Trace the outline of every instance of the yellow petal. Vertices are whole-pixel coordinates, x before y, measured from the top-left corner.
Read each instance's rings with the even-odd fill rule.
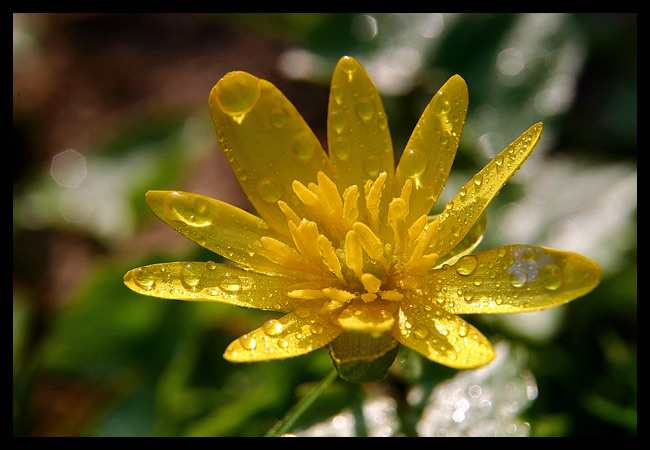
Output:
[[[326,317],[319,314],[317,309],[305,307],[277,319],[271,319],[259,328],[238,338],[229,345],[224,354],[224,358],[233,362],[253,362],[287,358],[302,355],[313,351],[325,346],[341,334],[342,330],[332,324]]]
[[[338,324],[346,331],[365,333],[370,335],[376,338],[386,332],[391,330],[395,321],[392,312],[383,306],[381,302],[375,301],[368,303],[363,303],[358,301],[350,304],[346,309],[342,311],[338,318]]]
[[[442,257],[437,261],[436,265],[449,264],[453,264],[456,262],[462,257],[469,254],[479,245],[483,238],[487,227],[487,215],[485,212],[480,215],[478,219],[460,243],[459,243],[446,255]]]
[[[176,191],[149,191],[146,195],[147,204],[156,215],[177,231],[205,248],[233,261],[266,273],[290,273],[283,266],[273,263],[257,252],[262,248],[259,238],[275,234],[263,220],[245,211],[221,201],[195,194]]]
[[[444,255],[451,251],[466,235],[491,201],[499,192],[503,186],[508,180],[524,162],[530,154],[541,136],[542,124],[538,123],[530,128],[500,153],[479,172],[464,186],[460,190],[453,200],[447,203],[445,211],[436,217],[430,228],[435,231],[430,248],[439,255]]]
[[[149,265],[131,270],[124,277],[125,285],[139,294],[166,299],[194,301],[210,301],[249,308],[283,311],[291,310],[290,299],[284,295],[295,280],[287,277],[270,276],[242,269],[232,265],[209,262],[173,262]]]
[[[494,357],[494,352],[490,343],[484,335],[474,327],[463,319],[441,308],[427,304],[427,300],[415,298],[409,302],[405,300],[400,307],[398,326],[392,332],[394,338],[403,345],[416,351],[431,360],[449,367],[461,369],[469,369],[481,366],[490,362]]]
[[[361,191],[367,179],[377,177],[380,172],[387,172],[391,177],[394,171],[393,149],[384,108],[376,88],[363,67],[352,57],[345,57],[339,60],[332,77],[329,102],[327,135],[330,159],[336,175],[337,186],[341,192],[349,186],[356,185]]]
[[[297,214],[304,218],[303,206],[293,201],[292,181],[298,180],[305,184],[316,181],[319,170],[330,176],[332,172],[328,158],[317,138],[296,109],[274,85],[244,72],[231,72],[223,77],[211,91],[209,99],[209,106],[215,125],[218,140],[234,172],[247,195],[259,213],[271,227],[286,235],[286,218],[276,203],[281,200],[292,207]]]
[[[428,214],[441,192],[445,184],[455,157],[468,109],[468,94],[466,82],[459,75],[453,75],[433,97],[422,114],[406,146],[397,166],[393,186],[393,196],[398,197],[406,179],[413,180],[413,191],[410,198],[409,225],[423,214]]]
[[[530,311],[548,308],[562,304],[584,295],[593,289],[600,282],[601,274],[599,266],[592,261],[580,255],[542,247],[519,245],[512,245],[464,256],[454,265],[430,271],[423,279],[423,293],[450,312],[457,314],[488,313],[506,313]],[[435,286],[445,286],[446,290],[439,290]]]

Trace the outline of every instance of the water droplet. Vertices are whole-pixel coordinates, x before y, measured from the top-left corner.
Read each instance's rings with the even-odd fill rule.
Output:
[[[438,92],[434,97],[434,102],[432,106],[433,110],[436,114],[448,114],[451,104],[449,100],[447,95],[443,92]]]
[[[546,289],[551,290],[556,290],[560,288],[562,284],[562,273],[561,268],[554,264],[549,264],[543,268],[540,272],[540,277],[543,285]]]
[[[270,319],[263,324],[262,329],[266,335],[274,337],[283,334],[284,329],[283,325],[279,321],[274,319]]]
[[[398,166],[403,173],[408,177],[418,177],[425,171],[428,159],[426,154],[420,150],[416,149],[408,149],[403,153]]]
[[[150,290],[154,288],[156,283],[156,279],[154,273],[149,269],[145,267],[141,267],[134,270],[133,275],[133,282],[139,287],[146,290]]]
[[[466,255],[461,257],[455,265],[456,271],[459,275],[466,276],[471,275],[476,269],[478,265],[478,260],[476,256],[472,255]]]
[[[521,287],[526,283],[527,279],[527,275],[524,271],[517,269],[512,272],[509,279],[510,280],[510,284],[514,287]]]
[[[474,183],[476,186],[480,186],[482,184],[483,180],[483,179],[482,175],[478,174],[475,174],[472,179]]]
[[[467,302],[471,302],[474,296],[474,294],[470,289],[466,289],[463,293],[463,297]]]
[[[330,124],[339,135],[345,127],[346,120],[345,116],[346,115],[339,111],[334,111],[328,115],[329,120]]]
[[[365,158],[363,165],[364,165],[364,169],[369,176],[374,177],[378,175],[380,168],[380,163],[379,159],[373,156],[368,156],[370,157]]]
[[[340,66],[348,75],[350,77],[356,72],[357,68],[357,64],[355,60],[347,56],[340,60]]]
[[[208,200],[200,196],[186,195],[176,192],[170,192],[165,200],[164,207],[168,216],[174,217],[184,222],[188,225],[195,227],[203,227],[211,225],[215,219],[216,212],[211,208]]]
[[[365,121],[369,121],[373,116],[375,112],[375,106],[371,99],[362,99],[357,102],[356,111],[359,117]]]
[[[247,334],[244,334],[239,338],[239,342],[243,348],[249,350],[253,350],[256,348],[257,344],[256,340],[254,337]]]
[[[258,193],[263,200],[269,203],[274,203],[278,201],[281,197],[283,193],[282,186],[276,181],[270,178],[267,178],[262,180],[258,183],[257,188]]]
[[[430,331],[429,330],[426,326],[419,324],[418,324],[412,329],[413,335],[416,339],[426,339],[429,335]]]
[[[200,289],[200,284],[204,274],[204,267],[200,264],[188,263],[183,266],[180,271],[180,280],[182,285],[188,290],[192,291],[196,291]]]
[[[283,109],[277,108],[271,112],[269,119],[273,127],[278,128],[282,128],[286,124],[287,118],[287,114]]]
[[[245,72],[232,72],[223,77],[216,87],[216,97],[220,107],[223,112],[231,116],[240,124],[245,114],[252,109],[260,95],[260,87],[257,78]]]
[[[311,310],[310,309],[305,307],[302,307],[295,310],[294,313],[298,318],[304,319],[308,318],[311,314]]]
[[[331,150],[334,155],[341,160],[345,160],[349,155],[351,146],[349,140],[344,137],[338,137],[331,142]]]
[[[219,280],[218,285],[225,291],[232,293],[236,292],[242,289],[242,284],[241,280],[237,275],[231,274],[224,274]]]
[[[290,144],[290,148],[293,154],[299,161],[304,162],[309,161],[315,152],[317,145],[315,138],[310,131],[305,130],[305,131],[300,132],[294,136]]]

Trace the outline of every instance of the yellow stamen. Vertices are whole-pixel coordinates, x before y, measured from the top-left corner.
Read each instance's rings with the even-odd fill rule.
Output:
[[[318,237],[318,245],[322,259],[322,261],[327,267],[331,271],[341,280],[344,281],[344,278],[342,274],[340,262],[332,244],[323,234]]]
[[[359,193],[357,184],[352,186],[348,187],[343,194],[344,205],[343,206],[343,216],[347,223],[351,227],[358,217],[359,213],[357,204],[358,204]]]
[[[304,256],[312,261],[321,261],[318,240],[319,235],[316,223],[303,219],[298,226],[293,222],[288,223],[290,231],[297,249]]]
[[[360,279],[363,285],[367,292],[375,294],[375,293],[379,292],[379,288],[381,287],[381,280],[369,273],[363,273]]]
[[[380,291],[379,293],[380,297],[384,300],[393,301],[400,301],[404,298],[403,294],[395,290],[388,290],[384,291]]]
[[[368,256],[381,264],[387,271],[389,268],[389,264],[383,254],[384,249],[381,241],[365,223],[357,222],[353,224],[353,229],[362,247]]]
[[[345,257],[347,266],[353,271],[358,278],[360,278],[362,274],[363,264],[363,257],[361,245],[355,231],[351,230],[346,234],[345,243]]]
[[[387,177],[387,172],[382,172],[374,182],[368,180],[364,187],[365,192],[366,208],[368,212],[369,225],[372,230],[376,232],[378,231],[379,221],[379,212],[382,193]]]

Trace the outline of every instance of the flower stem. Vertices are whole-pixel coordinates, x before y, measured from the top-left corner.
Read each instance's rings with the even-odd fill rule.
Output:
[[[280,421],[273,426],[265,435],[265,437],[279,437],[288,432],[302,415],[312,404],[329,386],[337,377],[339,373],[335,370],[332,370],[313,390],[308,393],[295,404]]]

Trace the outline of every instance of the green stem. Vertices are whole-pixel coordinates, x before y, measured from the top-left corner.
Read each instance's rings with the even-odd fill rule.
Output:
[[[284,435],[293,427],[296,422],[302,415],[312,404],[329,386],[338,376],[338,372],[333,370],[310,392],[298,401],[277,424],[272,427],[265,435],[265,437],[278,437]]]

